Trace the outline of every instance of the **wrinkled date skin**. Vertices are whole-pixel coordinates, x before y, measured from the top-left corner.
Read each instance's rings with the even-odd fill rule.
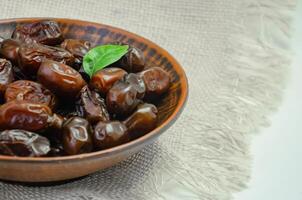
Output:
[[[19,55],[18,56],[19,49],[21,44],[20,41],[15,40],[11,39],[5,39],[1,44],[0,51],[0,55],[9,60],[12,62],[13,66],[14,75],[16,79],[27,79],[30,77],[27,77],[18,67],[17,68]]]
[[[12,38],[25,42],[30,43],[35,42],[48,45],[56,45],[60,44],[63,40],[63,38],[58,23],[53,21],[43,21],[41,22],[36,22],[17,26],[12,35]]]
[[[93,134],[93,139],[94,145],[98,150],[110,148],[127,142],[129,141],[129,137],[126,126],[122,123],[118,121],[112,121],[110,122],[99,122],[95,127]]]
[[[19,41],[11,39],[5,39],[1,44],[0,53],[3,57],[9,60],[14,64],[17,64],[18,62],[18,54],[19,48],[21,44]]]
[[[20,46],[18,53],[19,57],[18,59],[20,68],[25,74],[35,76],[41,64],[45,59],[49,59],[62,63],[69,65],[73,64],[75,59],[72,54],[64,49],[56,47],[53,47],[35,43],[33,43],[27,44],[25,43]]]
[[[125,76],[121,80],[117,81],[109,91],[107,94],[106,101],[109,112],[113,114],[121,116],[125,116],[131,113],[141,101],[139,100],[144,97],[145,89],[144,83],[141,78],[137,75],[132,73]]]
[[[91,136],[92,132],[92,129],[89,123],[86,119],[78,117],[72,117],[63,123],[62,131],[63,135],[62,141],[65,153],[69,155],[73,155],[81,153],[84,153],[92,151],[93,145]]]
[[[0,97],[3,97],[5,91],[8,85],[12,82],[13,82],[14,78],[13,73],[13,69],[11,64],[10,61],[9,61],[5,59],[0,59]]]
[[[25,100],[33,103],[37,103],[44,104],[48,106],[53,110],[56,106],[57,102],[57,98],[47,89],[42,85],[39,83],[27,80],[18,80],[8,85],[6,90],[5,93],[5,101],[7,102],[15,100]]]
[[[145,66],[145,57],[141,50],[130,45],[128,51],[120,60],[113,64],[113,66],[120,67],[124,69],[129,73],[131,72],[134,73],[139,72],[143,70]]]
[[[70,52],[75,58],[74,68],[78,70],[80,69],[84,55],[88,52],[91,46],[90,42],[84,40],[72,39],[65,39],[63,43],[61,43],[61,47],[66,50]]]
[[[145,84],[146,90],[146,98],[154,98],[158,97],[164,93],[169,89],[171,80],[169,74],[161,68],[159,67],[154,67],[147,69],[139,73],[139,75],[143,80]]]
[[[37,78],[39,82],[55,94],[61,97],[69,99],[74,99],[79,92],[86,83],[78,72],[74,69],[64,64],[54,61],[50,60],[46,60],[41,63],[41,65],[37,74]]]
[[[147,133],[152,130],[156,127],[158,110],[157,109],[153,104],[143,103],[145,104],[140,104],[137,108],[137,110],[123,122],[126,126],[130,135],[131,139],[134,139],[139,137]]]
[[[50,143],[47,138],[46,138],[35,133],[23,130],[14,129],[12,130],[6,130],[0,133],[0,154],[13,156],[32,157],[36,157],[45,156],[50,150]]]
[[[11,129],[21,129],[31,131],[39,131],[43,130],[49,126],[52,120],[52,112],[50,108],[44,104],[40,104],[32,103],[24,101],[18,101],[14,100],[4,104],[0,108],[0,130]]]
[[[139,77],[138,75],[134,74],[128,74],[122,79],[116,82],[113,86],[108,92],[106,98],[106,102],[108,110],[111,114],[114,114],[120,116],[126,116],[132,112],[137,106],[141,101],[140,98],[142,98],[144,95],[145,90],[143,82]]]
[[[104,96],[106,95],[109,90],[113,85],[115,82],[123,78],[127,73],[125,70],[119,68],[115,68],[113,67],[111,68],[107,68],[100,70],[93,75],[91,79],[89,84],[91,88],[92,88],[103,95]]]
[[[134,87],[137,92],[137,98],[139,99],[143,99],[145,94],[146,88],[144,82],[140,76],[136,74],[132,73],[129,74],[125,76],[124,77],[124,81],[130,85]]]
[[[95,124],[99,121],[107,121],[110,119],[109,116],[104,100],[97,92],[93,91],[90,90],[88,86],[84,86],[81,90],[79,94],[78,99],[76,103],[76,108],[78,116],[86,118],[91,124]]]

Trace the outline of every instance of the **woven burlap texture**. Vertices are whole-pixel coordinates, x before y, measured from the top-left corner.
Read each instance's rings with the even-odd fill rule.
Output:
[[[250,175],[250,159],[248,148],[252,133],[267,124],[267,116],[278,104],[290,61],[288,54],[290,15],[295,6],[295,0],[162,0],[146,1],[136,0],[132,1],[114,0],[109,1],[87,0],[54,0],[50,1],[20,0],[8,1],[0,0],[1,9],[0,18],[31,17],[55,17],[74,18],[107,24],[123,28],[148,38],[169,51],[184,67],[189,81],[189,96],[186,108],[181,116],[173,126],[161,136],[157,142],[119,165],[72,182],[60,185],[37,187],[5,183],[0,183],[0,199],[13,200],[20,199],[27,200],[38,199],[63,200],[70,199],[89,200],[104,199],[147,200],[158,199],[185,199],[226,200],[232,198],[232,193],[243,189],[247,183]]]

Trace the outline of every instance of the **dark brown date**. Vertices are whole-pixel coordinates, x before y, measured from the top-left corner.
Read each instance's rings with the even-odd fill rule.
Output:
[[[111,65],[113,66],[120,67],[124,69],[129,73],[132,72],[134,73],[139,72],[143,70],[145,66],[145,57],[141,50],[132,46],[129,46],[128,52],[118,61]]]
[[[90,87],[105,96],[109,90],[113,85],[115,82],[123,78],[127,73],[125,70],[119,68],[115,68],[114,67],[110,68],[107,68],[97,71],[92,77],[89,84],[90,84]]]
[[[13,69],[14,75],[16,79],[28,79],[28,77],[22,72],[20,68],[17,67],[18,63],[18,59],[19,57],[18,53],[21,43],[20,45],[20,41],[15,40],[11,39],[5,39],[1,44],[0,51],[0,55],[5,58],[11,61],[13,65]]]
[[[86,118],[91,124],[95,124],[99,121],[107,121],[110,119],[109,116],[104,100],[97,92],[93,91],[92,92],[86,84],[81,90],[78,96],[78,99],[76,103],[76,108],[78,116]]]
[[[109,112],[114,115],[122,115],[124,116],[132,112],[139,103],[139,102],[136,96],[137,96],[137,92],[133,87],[126,83],[122,81],[117,81],[114,85],[108,92],[106,98],[106,104]]]
[[[8,85],[12,82],[13,82],[14,78],[13,73],[13,69],[11,64],[10,61],[9,61],[5,59],[0,59],[0,97],[4,97],[3,96]]]
[[[153,67],[148,69],[147,69],[139,73],[139,75],[143,80],[145,84],[146,88],[146,98],[154,98],[158,97],[164,93],[169,89],[170,85],[170,77],[168,73],[161,68],[159,67]]]
[[[39,104],[22,101],[18,101],[14,100],[16,101],[11,101],[4,104],[0,107],[0,130],[11,129],[21,129],[31,131],[39,131],[43,130],[49,126],[51,122],[52,113],[51,109],[47,106],[43,104]]]
[[[37,157],[46,155],[50,150],[50,143],[47,138],[46,138],[35,133],[23,130],[15,129],[13,130],[6,130],[0,133],[0,154],[6,155],[15,156]]]
[[[21,45],[19,41],[11,39],[5,39],[1,44],[0,53],[3,57],[9,60],[14,64],[18,64],[18,53],[20,45]]]
[[[118,121],[112,121],[110,122],[99,122],[95,127],[93,134],[93,139],[94,145],[98,150],[110,148],[124,143],[129,142],[129,138],[126,126],[122,123]]]
[[[18,53],[19,55],[19,66],[20,68],[25,74],[35,76],[41,64],[45,59],[49,59],[62,63],[69,65],[73,64],[75,59],[72,54],[64,49],[56,47],[53,47],[35,43],[33,43],[27,44],[25,43],[20,46]]]
[[[156,127],[157,119],[157,115],[158,111],[156,107],[152,104],[144,103],[145,104],[140,104],[137,108],[137,110],[123,122],[126,126],[130,135],[131,138],[134,139],[139,137],[147,133]]]
[[[132,112],[141,101],[140,100],[144,95],[144,90],[145,90],[143,82],[138,75],[134,74],[128,74],[122,79],[116,82],[113,86],[108,92],[106,98],[106,102],[108,110],[110,113],[115,115],[122,116],[126,116]]]
[[[61,47],[64,49],[65,49],[71,53],[75,58],[75,64],[73,65],[75,69],[79,70],[82,64],[82,61],[84,56],[89,50],[91,46],[91,45],[88,41],[75,39],[65,39],[63,43],[61,43]]]
[[[41,65],[37,74],[37,77],[38,81],[55,94],[61,97],[69,99],[74,99],[79,92],[86,83],[78,72],[72,68],[67,65],[54,61],[50,60],[46,60],[41,63]]]
[[[55,45],[60,44],[63,40],[63,38],[58,23],[53,21],[41,21],[43,22],[26,23],[28,24],[18,25],[12,34],[12,38],[25,42],[29,43],[36,42],[43,44],[50,45]]]
[[[76,154],[89,152],[92,150],[93,146],[91,137],[92,131],[92,129],[89,123],[86,119],[78,117],[72,117],[63,123],[62,131],[63,135],[62,142],[63,140],[63,145],[65,153],[69,155],[74,155]]]
[[[14,100],[25,100],[33,103],[37,103],[44,104],[48,106],[53,110],[56,106],[57,102],[57,98],[47,89],[42,85],[39,83],[27,80],[18,80],[8,85],[8,86],[5,92],[5,101],[8,102]]]

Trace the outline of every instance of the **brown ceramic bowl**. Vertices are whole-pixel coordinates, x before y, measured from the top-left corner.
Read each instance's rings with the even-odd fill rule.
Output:
[[[170,126],[174,123],[184,107],[188,93],[188,85],[185,72],[176,60],[166,51],[152,42],[144,38],[137,35],[121,29],[101,24],[78,20],[50,18],[59,23],[65,38],[76,38],[88,40],[93,44],[101,44],[114,41],[126,42],[137,47],[143,51],[149,64],[154,64],[165,69],[170,75],[172,79],[172,85],[167,95],[161,101],[158,106],[159,112],[159,120],[157,128],[142,137],[130,142],[116,147],[101,151],[70,156],[54,157],[44,157],[36,158],[20,157],[0,156],[0,179],[6,180],[26,182],[44,182],[65,180],[83,176],[111,166],[127,158],[140,150],[153,141]],[[10,19],[0,20],[0,36],[6,38],[10,38],[12,32],[17,24],[50,19],[48,18],[27,18],[23,19]]]

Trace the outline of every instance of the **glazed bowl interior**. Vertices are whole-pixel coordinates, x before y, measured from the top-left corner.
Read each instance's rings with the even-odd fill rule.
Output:
[[[16,19],[0,20],[0,35],[4,38],[10,38],[13,31],[18,24],[27,23],[42,20],[53,20],[58,22],[62,31],[64,38],[82,39],[90,41],[93,46],[117,41],[127,43],[136,47],[143,51],[148,66],[157,66],[161,67],[167,71],[172,79],[172,83],[168,93],[161,98],[157,105],[159,111],[157,128],[143,136],[133,141],[116,147],[101,151],[71,156],[51,157],[29,158],[31,157],[20,157],[0,156],[0,163],[32,163],[36,164],[41,163],[61,163],[65,161],[75,160],[79,161],[85,159],[95,159],[105,157],[109,159],[112,155],[116,161],[92,169],[74,176],[46,179],[41,181],[63,180],[63,179],[76,177],[90,173],[99,169],[105,168],[125,159],[132,154],[136,152],[152,141],[172,124],[177,118],[181,112],[187,99],[188,89],[187,80],[184,71],[176,60],[166,51],[152,42],[144,38],[137,35],[121,29],[101,24],[77,20],[68,19],[46,18],[26,18],[24,19]],[[0,177],[9,180],[26,181],[25,178],[19,178],[3,177],[0,172]],[[124,151],[132,153],[120,154],[118,158],[114,157],[114,155]]]

